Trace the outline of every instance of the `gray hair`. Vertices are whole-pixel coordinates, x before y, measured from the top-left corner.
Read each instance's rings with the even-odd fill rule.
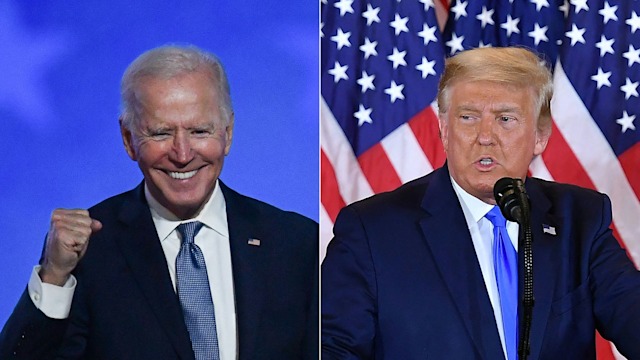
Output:
[[[170,79],[182,75],[197,72],[204,74],[208,77],[219,98],[219,109],[226,127],[229,124],[233,111],[228,80],[223,66],[217,56],[191,45],[184,46],[174,45],[166,45],[146,51],[135,59],[126,69],[121,81],[121,111],[120,118],[121,124],[132,132],[139,123],[137,110],[140,104],[136,94],[141,81],[145,78]]]

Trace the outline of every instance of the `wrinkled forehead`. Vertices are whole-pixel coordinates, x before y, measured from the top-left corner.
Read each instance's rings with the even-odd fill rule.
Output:
[[[205,106],[218,106],[218,96],[216,88],[207,79],[195,74],[187,74],[168,78],[148,77],[141,79],[135,91],[137,102],[145,107],[152,107],[183,106],[189,104],[199,104]]]
[[[453,100],[458,104],[468,103],[467,104],[483,102],[513,104],[516,102],[521,107],[526,107],[531,106],[534,110],[536,107],[537,93],[535,87],[527,83],[516,83],[503,81],[489,80],[474,80],[458,79],[453,81],[445,88],[443,92],[446,107],[450,107]],[[440,110],[446,112],[447,108]]]
[[[150,122],[165,121],[183,122],[188,120],[193,121],[218,123],[222,121],[217,91],[209,82],[200,78],[187,76],[167,79],[150,78],[140,83],[136,91],[137,105],[135,110],[143,124],[148,126]]]

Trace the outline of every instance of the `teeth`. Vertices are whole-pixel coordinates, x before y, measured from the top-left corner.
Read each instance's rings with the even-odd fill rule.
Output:
[[[194,171],[186,172],[168,172],[169,176],[175,179],[188,179],[192,177],[196,174],[198,170],[192,170]]]
[[[481,159],[480,162],[483,165],[489,165],[493,163],[492,159],[491,159],[483,158],[485,159]]]

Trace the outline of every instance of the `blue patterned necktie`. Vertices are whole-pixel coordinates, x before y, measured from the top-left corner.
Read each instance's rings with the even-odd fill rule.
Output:
[[[499,294],[505,343],[508,360],[517,360],[517,306],[518,290],[517,253],[509,237],[506,227],[506,220],[496,205],[484,216],[493,224],[493,233],[494,239],[492,248],[494,265],[494,271]]]
[[[204,360],[219,359],[219,349],[216,328],[214,306],[212,299],[204,257],[201,250],[194,242],[195,236],[203,225],[198,221],[180,224],[177,229],[182,239],[182,244],[176,260],[176,279],[178,296],[182,307],[184,318],[190,337],[196,360]]]

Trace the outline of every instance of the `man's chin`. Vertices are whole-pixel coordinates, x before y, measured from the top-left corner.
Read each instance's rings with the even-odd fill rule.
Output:
[[[196,213],[201,209],[206,202],[207,198],[204,194],[198,194],[198,197],[190,193],[188,197],[186,194],[167,194],[171,196],[164,195],[161,204],[175,215],[179,217],[184,218],[185,214],[189,214]]]
[[[493,187],[495,183],[498,179],[490,180],[477,183],[472,187],[473,192],[468,192],[472,195],[486,202],[493,199]]]
[[[171,203],[167,209],[173,213],[173,214],[182,219],[186,219],[195,217],[199,212],[203,206],[205,202],[182,202],[180,203]]]
[[[496,172],[490,174],[486,174],[485,176],[480,177],[475,187],[484,191],[488,191],[492,192],[495,184],[498,180],[508,175],[504,174],[500,174]]]

